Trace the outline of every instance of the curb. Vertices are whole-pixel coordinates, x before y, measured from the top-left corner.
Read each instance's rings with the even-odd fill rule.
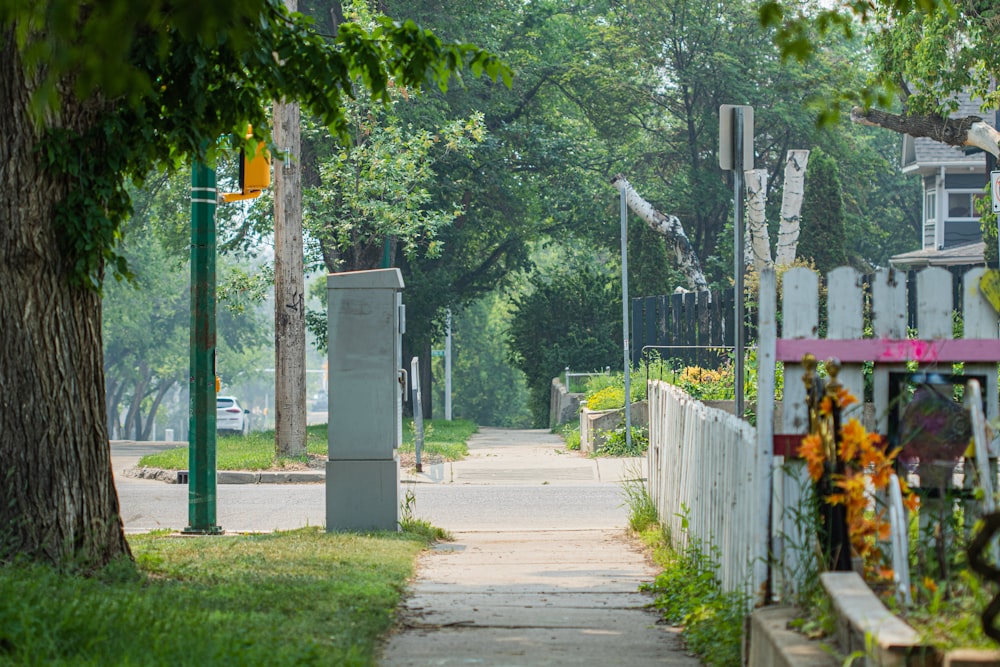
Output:
[[[325,472],[319,471],[258,472],[249,471],[216,471],[216,484],[285,484],[318,483],[325,481]],[[123,477],[159,481],[170,484],[186,483],[188,471],[159,469],[155,468],[127,468],[122,471]]]

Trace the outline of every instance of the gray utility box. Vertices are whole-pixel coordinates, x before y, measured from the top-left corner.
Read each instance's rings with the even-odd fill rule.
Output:
[[[401,362],[401,337],[406,325],[400,293],[404,285],[398,268],[332,274],[328,275],[328,390],[329,410],[328,459],[326,471],[326,530],[397,530],[399,518],[399,465],[396,450],[401,441],[403,374]]]

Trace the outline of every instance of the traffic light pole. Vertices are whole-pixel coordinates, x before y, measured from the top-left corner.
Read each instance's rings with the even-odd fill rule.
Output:
[[[191,209],[192,225],[191,248],[191,317],[189,435],[189,524],[182,532],[192,534],[219,534],[223,531],[216,523],[216,380],[215,363],[216,341],[216,248],[215,211],[217,203],[216,174],[214,168],[195,162],[192,167]]]

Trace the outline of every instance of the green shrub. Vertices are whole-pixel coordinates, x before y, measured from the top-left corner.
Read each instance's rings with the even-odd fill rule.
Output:
[[[631,444],[627,443],[625,435],[626,431],[625,425],[621,424],[613,430],[608,432],[605,443],[596,454],[597,456],[618,457],[636,457],[644,455],[649,445],[648,435],[645,428],[640,426],[631,426]]]
[[[604,375],[594,376],[588,381],[586,394],[587,408],[591,410],[606,410],[624,408],[624,377],[621,373],[613,375]],[[646,391],[645,374],[640,377],[635,377],[630,384],[630,395],[632,403],[646,399]]]
[[[636,533],[640,533],[659,528],[659,519],[657,507],[649,494],[640,470],[629,471],[632,477],[622,482],[622,491],[628,511],[628,520],[630,529]]]
[[[624,386],[611,386],[602,388],[591,394],[587,394],[587,408],[594,411],[611,410],[624,407]]]
[[[687,546],[680,552],[668,551],[664,569],[647,588],[656,595],[655,605],[668,623],[684,626],[683,635],[688,648],[702,659],[703,663],[719,667],[740,667],[741,659],[742,629],[747,607],[745,596],[737,592],[723,592],[715,575],[718,568],[716,550],[707,551],[699,540],[690,538]]]
[[[580,450],[581,444],[581,438],[579,430],[575,430],[567,431],[564,436],[567,450],[577,451]]]

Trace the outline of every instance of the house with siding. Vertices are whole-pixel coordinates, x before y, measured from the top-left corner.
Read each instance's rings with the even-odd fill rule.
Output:
[[[901,166],[903,173],[912,174],[922,179],[922,212],[921,247],[917,250],[893,256],[889,264],[902,268],[975,264],[982,264],[984,247],[980,230],[979,217],[975,209],[975,200],[989,196],[983,191],[988,179],[984,152],[968,154],[961,149],[929,139],[903,135]],[[979,110],[979,103],[964,98],[953,117],[982,116],[987,123],[995,126],[995,120]]]

